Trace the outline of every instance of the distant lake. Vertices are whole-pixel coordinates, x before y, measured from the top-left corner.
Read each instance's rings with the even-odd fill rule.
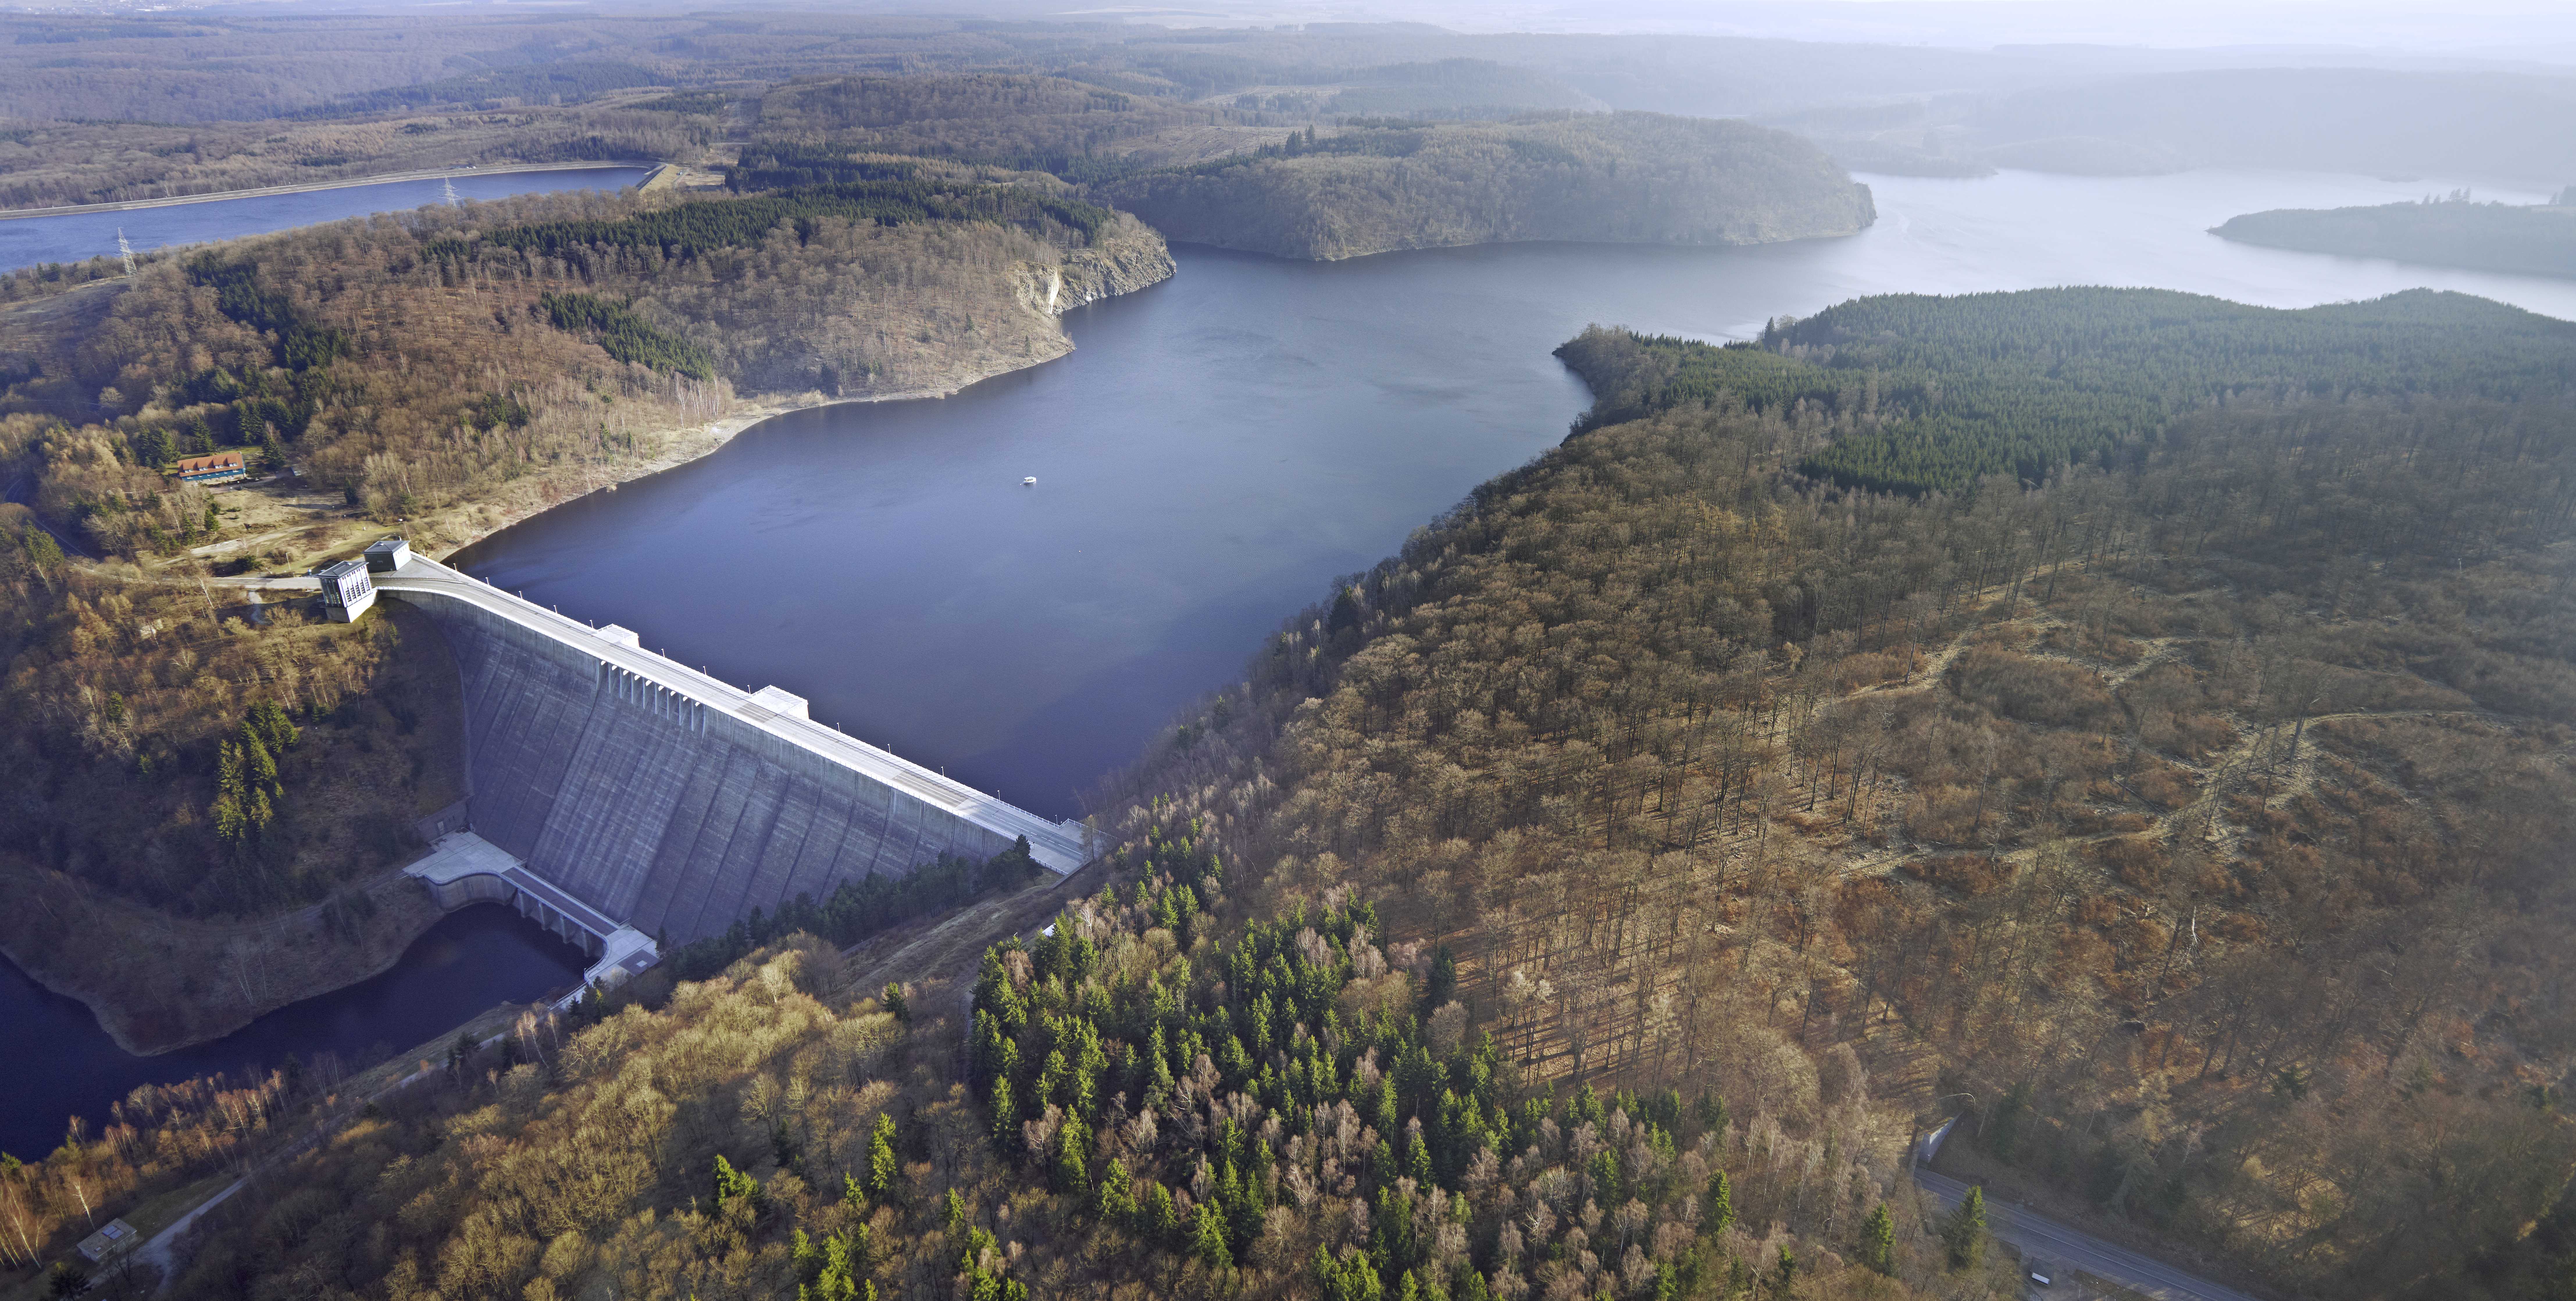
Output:
[[[136,251],[257,234],[388,211],[402,211],[445,201],[445,182],[433,179],[350,186],[288,194],[212,200],[153,207],[0,221],[0,272],[45,262],[69,262],[116,254],[119,228]],[[635,166],[459,175],[452,182],[459,199],[490,200],[521,194],[587,189],[616,190],[637,184],[649,170]]]
[[[467,570],[579,617],[638,629],[645,644],[743,685],[777,684],[811,699],[813,716],[1049,815],[1079,814],[1078,793],[1137,756],[1179,707],[1231,681],[1281,619],[1384,555],[1479,483],[1557,443],[1589,397],[1549,351],[1591,321],[1713,339],[1750,336],[1766,320],[1881,291],[1964,292],[2072,284],[2163,286],[2288,308],[2427,286],[2473,292],[2576,320],[2576,282],[2427,269],[2229,244],[2204,231],[2241,211],[2389,202],[2455,186],[2281,172],[2208,172],[2153,178],[2074,178],[2015,173],[1973,181],[1872,177],[1881,222],[1852,238],[1736,250],[1532,244],[1420,252],[1313,265],[1183,246],[1174,281],[1071,313],[1075,354],[940,401],[843,405],[770,420],[700,462],[561,506],[462,553]],[[547,941],[532,928],[474,932],[492,945],[445,969],[476,974],[472,1007],[317,998],[184,1060],[225,1064],[343,1042],[349,1016],[396,1046],[425,1041],[491,1001],[527,998],[569,979],[568,950],[539,966]],[[0,1146],[57,1138],[69,1106],[98,1116],[134,1073],[103,1070],[63,1088],[12,1088],[0,1114]],[[106,1060],[96,1026],[57,999],[53,1018],[16,1037],[81,1060]],[[22,1024],[28,986],[0,970],[0,1036]],[[516,918],[488,908],[447,922],[484,928]],[[386,979],[419,975],[419,951]]]

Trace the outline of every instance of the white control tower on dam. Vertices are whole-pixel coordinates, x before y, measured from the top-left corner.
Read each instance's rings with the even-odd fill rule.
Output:
[[[374,591],[416,605],[444,632],[462,672],[470,797],[424,824],[439,850],[412,868],[450,908],[483,899],[512,903],[611,965],[649,962],[652,935],[674,945],[723,931],[738,917],[876,873],[901,877],[945,854],[987,860],[1025,837],[1038,864],[1062,875],[1091,857],[1081,824],[1052,822],[808,719],[804,700],[774,686],[748,693],[640,647],[634,634],[613,625],[595,630],[388,542],[369,549]]]

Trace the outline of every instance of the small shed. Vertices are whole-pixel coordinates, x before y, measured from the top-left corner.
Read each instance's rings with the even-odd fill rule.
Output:
[[[396,573],[411,558],[407,540],[400,537],[388,537],[369,545],[365,550],[365,563],[369,571],[376,573]]]
[[[172,472],[184,482],[203,485],[238,480],[247,476],[245,454],[237,450],[179,459]]]
[[[140,1234],[129,1224],[119,1217],[78,1243],[78,1251],[93,1264],[104,1263],[130,1250],[140,1242]]]
[[[357,560],[343,560],[317,570],[326,617],[335,622],[353,622],[371,606],[375,593],[367,564]]]

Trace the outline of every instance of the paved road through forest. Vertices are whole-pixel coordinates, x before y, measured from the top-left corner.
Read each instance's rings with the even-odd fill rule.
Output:
[[[2045,1260],[2070,1273],[2077,1268],[2160,1301],[2254,1301],[2246,1294],[2204,1279],[2020,1207],[1988,1202],[1988,1227],[1995,1238],[2019,1249],[2025,1257]],[[1964,1182],[1917,1166],[1913,1178],[1947,1210],[1957,1207],[1969,1187]],[[2056,1288],[2038,1295],[2072,1294],[2071,1278],[2061,1278]]]

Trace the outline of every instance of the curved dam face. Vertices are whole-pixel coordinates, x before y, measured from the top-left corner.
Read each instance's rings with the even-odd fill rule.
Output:
[[[608,921],[674,944],[721,932],[738,917],[876,873],[901,877],[945,854],[986,860],[1026,836],[1039,863],[1062,873],[1088,858],[1079,824],[1052,823],[809,721],[802,700],[775,687],[747,693],[641,649],[623,628],[591,629],[429,561],[411,558],[396,571],[376,575],[378,591],[420,607],[447,636],[462,673],[471,793],[463,814],[472,832]],[[463,830],[452,811],[434,831]]]

